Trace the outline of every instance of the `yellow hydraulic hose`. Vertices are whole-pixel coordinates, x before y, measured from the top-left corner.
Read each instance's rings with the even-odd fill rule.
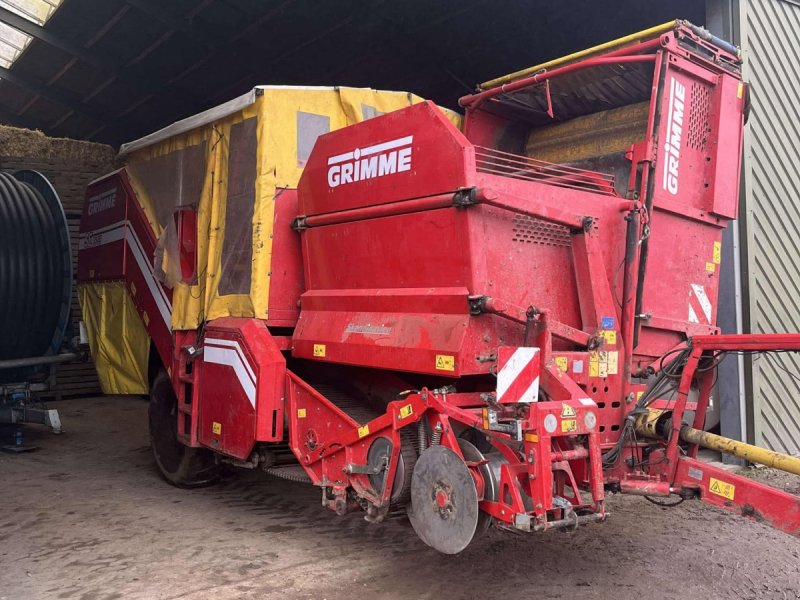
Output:
[[[681,430],[681,439],[688,443],[697,444],[703,447],[742,458],[751,462],[760,464],[798,475],[800,475],[800,457],[795,457],[765,449],[703,431],[698,430],[685,425]]]

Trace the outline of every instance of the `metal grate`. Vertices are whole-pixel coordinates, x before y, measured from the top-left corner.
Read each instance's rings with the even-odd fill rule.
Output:
[[[525,215],[519,214],[514,214],[512,221],[512,241],[520,243],[537,244],[556,246],[564,246],[569,247],[571,243],[570,231],[567,227],[550,222]]]
[[[616,196],[615,187],[615,180],[613,175],[575,168],[569,166],[546,162],[485,147],[475,146],[476,160],[476,166],[478,172],[524,180],[535,181],[555,186],[592,192],[609,196]]]
[[[707,137],[709,130],[710,88],[702,83],[693,82],[692,86],[691,103],[687,136],[687,146],[698,151],[704,152],[706,149]]]

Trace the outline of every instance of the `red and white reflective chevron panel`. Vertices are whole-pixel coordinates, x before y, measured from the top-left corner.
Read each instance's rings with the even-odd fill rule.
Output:
[[[538,401],[540,374],[540,363],[539,348],[527,347],[498,347],[497,392],[497,403],[530,403]]]

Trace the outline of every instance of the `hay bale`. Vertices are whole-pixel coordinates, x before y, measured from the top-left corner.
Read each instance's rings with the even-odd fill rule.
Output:
[[[4,125],[0,125],[0,157],[14,157],[23,158],[27,157],[38,160],[71,162],[87,164],[114,164],[115,150],[110,146],[103,144],[66,138],[52,138],[37,130],[22,129]]]

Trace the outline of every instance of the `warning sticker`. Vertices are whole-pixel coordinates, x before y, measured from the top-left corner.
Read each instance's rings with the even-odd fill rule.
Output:
[[[721,264],[721,242],[717,241],[713,245],[713,263],[718,265]]]
[[[706,271],[710,273],[714,273],[716,269],[716,264],[712,262],[707,262],[706,265]]]
[[[616,374],[617,364],[617,357],[615,356],[613,361],[614,373],[609,373],[609,352],[605,351],[592,351],[589,356],[589,377],[605,377],[610,374]],[[615,351],[613,354],[618,355]]]
[[[599,377],[599,353],[596,351],[591,351],[589,357],[589,377]]]
[[[709,491],[712,493],[730,500],[734,500],[735,489],[735,485],[711,477],[709,481]]]
[[[305,408],[301,408],[297,410],[297,418],[300,419],[306,418],[306,410]]]
[[[599,332],[601,337],[604,339],[607,344],[611,345],[615,345],[617,341],[617,332],[614,330],[604,330]]]
[[[561,423],[561,429],[562,433],[565,433],[577,431],[577,419],[564,419]]]
[[[454,356],[450,355],[436,355],[435,360],[435,368],[438,370],[450,371],[454,371]]]
[[[399,413],[399,415],[400,419],[404,419],[412,415],[413,413],[413,407],[411,403],[400,408]]]
[[[221,423],[215,421],[213,422],[212,423],[212,433],[215,435],[220,435],[221,433],[222,427]]]
[[[618,374],[618,351],[607,352],[607,364],[608,362],[607,370],[609,375],[614,375]]]
[[[556,366],[559,370],[563,372],[567,372],[568,368],[568,358],[564,356],[559,356],[555,358],[555,362]]]
[[[326,344],[313,344],[313,357],[326,357]]]
[[[369,428],[368,424],[358,428],[358,434],[359,438],[362,438],[368,435],[369,435]]]
[[[564,403],[563,402],[561,414],[562,418],[571,417],[576,417],[576,412],[574,408],[568,404]]]

